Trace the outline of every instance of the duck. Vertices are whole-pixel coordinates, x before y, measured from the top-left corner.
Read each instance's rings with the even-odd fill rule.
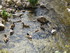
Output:
[[[10,36],[14,34],[14,30],[10,29]]]
[[[23,26],[22,24],[23,29],[24,28],[30,28],[30,26],[29,25],[25,25],[22,21]]]
[[[38,30],[34,31],[36,32],[40,31]]]
[[[54,28],[51,30],[51,34],[57,33],[55,32],[57,31],[56,28]]]
[[[31,35],[30,36],[28,32],[26,38],[27,36],[27,38],[32,40],[32,36]]]
[[[6,34],[4,34],[4,38],[3,39],[6,44],[9,40],[9,39]]]
[[[11,23],[10,29],[12,29],[13,30],[15,26],[14,21],[12,25]]]
[[[68,12],[70,12],[70,8],[67,8]]]
[[[44,31],[45,31],[45,29],[42,25],[40,28]]]

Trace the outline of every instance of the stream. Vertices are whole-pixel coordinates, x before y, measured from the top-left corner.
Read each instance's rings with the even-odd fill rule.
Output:
[[[65,53],[63,52],[68,51],[68,53],[69,53],[69,50],[70,48],[66,48],[65,45],[69,44],[67,41],[67,39],[65,39],[65,36],[63,32],[65,31],[64,27],[62,26],[64,26],[58,19],[59,14],[57,14],[57,12],[53,9],[55,8],[49,8],[52,6],[49,7],[48,5],[47,8],[43,8],[39,7],[34,10],[34,13],[30,13],[31,10],[24,9],[22,9],[26,11],[24,12],[21,11],[23,10],[15,12],[15,14],[22,14],[22,16],[20,17],[15,17],[7,19],[10,21],[8,22],[6,22],[5,27],[6,25],[5,31],[1,31],[0,34],[0,46],[2,44],[1,48],[7,49],[10,53],[55,53],[55,51],[59,51],[61,53]],[[51,22],[42,26],[45,28],[45,31],[44,31],[40,28],[41,26],[39,22],[37,20],[40,16],[44,16],[46,19],[50,21]],[[11,22],[15,22],[14,34],[10,36],[10,31],[9,33],[10,29],[10,25],[13,23]],[[9,38],[9,41],[6,45],[3,41],[3,35],[6,34],[7,34]],[[51,31],[54,26],[57,30],[56,34],[54,35],[51,34]],[[22,22],[26,23],[25,24],[30,26],[30,28],[23,28],[22,26]],[[32,40],[29,40],[26,36],[28,32],[32,37]],[[34,32],[37,30],[40,30],[38,32]],[[46,0],[49,2],[51,1]],[[18,22],[19,21],[21,22]]]

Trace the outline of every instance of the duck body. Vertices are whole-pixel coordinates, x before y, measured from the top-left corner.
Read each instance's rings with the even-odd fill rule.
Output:
[[[30,26],[29,25],[25,25],[23,22],[22,25],[23,23],[23,28],[30,28]]]
[[[9,40],[9,37],[8,39],[7,34],[6,36],[5,34],[3,39],[6,44]]]
[[[11,28],[10,32],[10,36],[14,34],[14,32]]]
[[[10,29],[12,29],[13,30],[15,26],[14,22],[13,25],[12,23]]]
[[[29,34],[28,32],[26,37],[31,40],[32,40],[32,36],[30,35]]]

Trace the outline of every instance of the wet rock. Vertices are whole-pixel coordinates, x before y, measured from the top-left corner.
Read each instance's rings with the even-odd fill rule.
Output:
[[[16,13],[12,15],[14,16],[12,17],[20,17],[24,14],[22,13]]]
[[[22,24],[23,29],[24,28],[30,28],[30,26],[29,25],[25,25],[22,21],[23,26]]]
[[[41,3],[40,6],[42,8],[46,8],[45,4],[43,3]]]
[[[7,23],[5,21],[5,19],[4,21],[1,17],[0,19],[0,22],[3,24]]]
[[[6,0],[4,1],[11,4],[12,2],[12,0]]]
[[[7,8],[6,11],[10,13],[14,13],[15,11],[15,9],[9,8]]]
[[[36,9],[38,7],[36,6],[33,7],[30,3],[31,2],[25,1],[27,2],[23,2],[23,5],[24,9],[31,9],[29,10],[33,9]]]
[[[21,6],[22,4],[23,3],[19,0],[16,2],[17,7],[18,6]]]
[[[0,22],[0,31],[3,31],[5,29],[5,25]]]
[[[39,16],[41,17],[36,20],[42,24],[46,24],[50,22],[43,16]]]
[[[30,8],[31,7],[29,2],[23,2],[23,7],[28,8]]]
[[[2,24],[6,24],[6,21],[4,20],[2,20]]]
[[[0,6],[2,4],[2,0],[0,0]]]

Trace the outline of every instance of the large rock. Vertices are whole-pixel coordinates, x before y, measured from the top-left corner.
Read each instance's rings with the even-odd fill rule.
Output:
[[[0,31],[3,31],[5,28],[4,23],[3,25],[0,21]]]

